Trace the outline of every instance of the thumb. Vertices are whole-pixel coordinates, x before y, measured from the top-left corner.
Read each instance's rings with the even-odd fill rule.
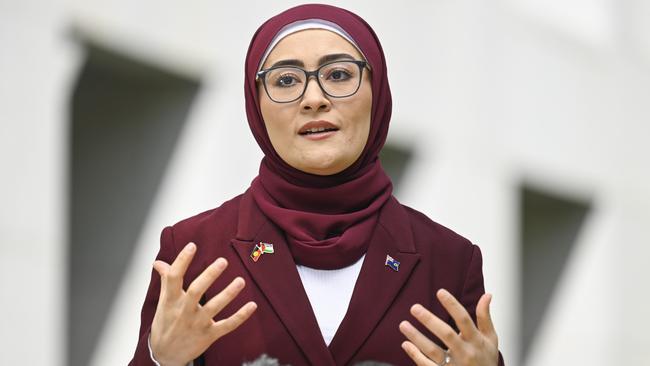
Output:
[[[167,263],[163,261],[159,260],[157,260],[153,263],[153,267],[156,272],[162,277],[160,278],[164,278],[168,271],[171,266]]]
[[[482,295],[478,302],[476,310],[477,320],[477,324],[479,331],[488,337],[496,346],[498,341],[497,338],[496,331],[493,324],[489,308],[492,299],[492,295],[487,293]]]
[[[161,299],[163,295],[166,291],[167,285],[167,275],[170,270],[171,266],[167,263],[163,261],[159,260],[156,260],[153,264],[153,268],[159,275],[161,284],[160,295]]]

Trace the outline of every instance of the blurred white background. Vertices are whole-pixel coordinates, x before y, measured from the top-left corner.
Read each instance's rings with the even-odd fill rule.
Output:
[[[650,2],[639,0],[496,0],[368,1],[325,1],[355,11],[374,28],[385,48],[393,97],[393,113],[389,144],[410,156],[396,192],[397,198],[474,241],[483,249],[486,289],[494,294],[493,312],[507,364],[533,366],[560,365],[650,364],[650,319],[647,315],[650,239]],[[228,3],[211,1],[0,0],[0,293],[0,365],[126,365],[136,346],[141,306],[162,227],[214,206],[244,191],[256,173],[261,154],[247,127],[243,98],[243,62],[250,39],[261,22],[298,2],[290,1],[255,1]],[[106,217],[131,223],[126,239],[91,227],[105,223]],[[135,133],[128,125],[113,136],[111,121],[137,119],[143,114],[149,122]],[[157,135],[160,120],[175,126],[165,140]],[[120,185],[97,175],[107,171],[120,173]],[[103,266],[78,267],[94,253]],[[161,167],[141,174],[134,162]],[[143,89],[130,95],[131,83]],[[103,94],[110,88],[128,93]],[[137,100],[128,108],[123,100]]]

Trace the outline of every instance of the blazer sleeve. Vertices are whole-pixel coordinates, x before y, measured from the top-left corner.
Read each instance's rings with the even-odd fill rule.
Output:
[[[473,245],[473,249],[470,261],[459,300],[467,310],[476,324],[476,307],[481,296],[485,293],[484,286],[484,280],[482,272],[482,256],[479,246]],[[500,351],[499,353],[498,366],[504,366],[504,360]]]
[[[160,277],[156,271],[152,269],[150,284],[149,285],[141,312],[141,320],[138,343],[133,357],[128,366],[157,366],[151,359],[148,346],[148,339],[152,322],[158,302],[160,291]],[[161,238],[160,249],[156,258],[157,260],[161,260],[171,264],[177,255],[177,251],[174,245],[173,231],[172,227],[165,227],[161,234]]]

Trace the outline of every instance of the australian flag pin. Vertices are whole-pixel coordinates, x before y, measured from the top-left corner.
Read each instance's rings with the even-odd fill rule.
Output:
[[[387,266],[390,268],[395,271],[398,271],[399,269],[400,262],[397,261],[389,255],[386,256],[385,266]]]
[[[255,247],[250,256],[253,260],[255,262],[257,262],[263,254],[272,254],[274,253],[273,244],[269,243],[259,242]]]

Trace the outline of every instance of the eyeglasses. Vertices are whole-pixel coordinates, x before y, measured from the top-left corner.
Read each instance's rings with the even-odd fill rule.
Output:
[[[355,60],[343,60],[324,64],[314,71],[307,71],[297,66],[279,66],[259,71],[256,76],[257,80],[262,79],[265,91],[270,99],[277,103],[287,103],[295,101],[302,97],[307,87],[309,78],[314,76],[321,90],[330,97],[339,98],[349,97],[357,92],[361,84],[363,69],[368,66],[367,61]]]

